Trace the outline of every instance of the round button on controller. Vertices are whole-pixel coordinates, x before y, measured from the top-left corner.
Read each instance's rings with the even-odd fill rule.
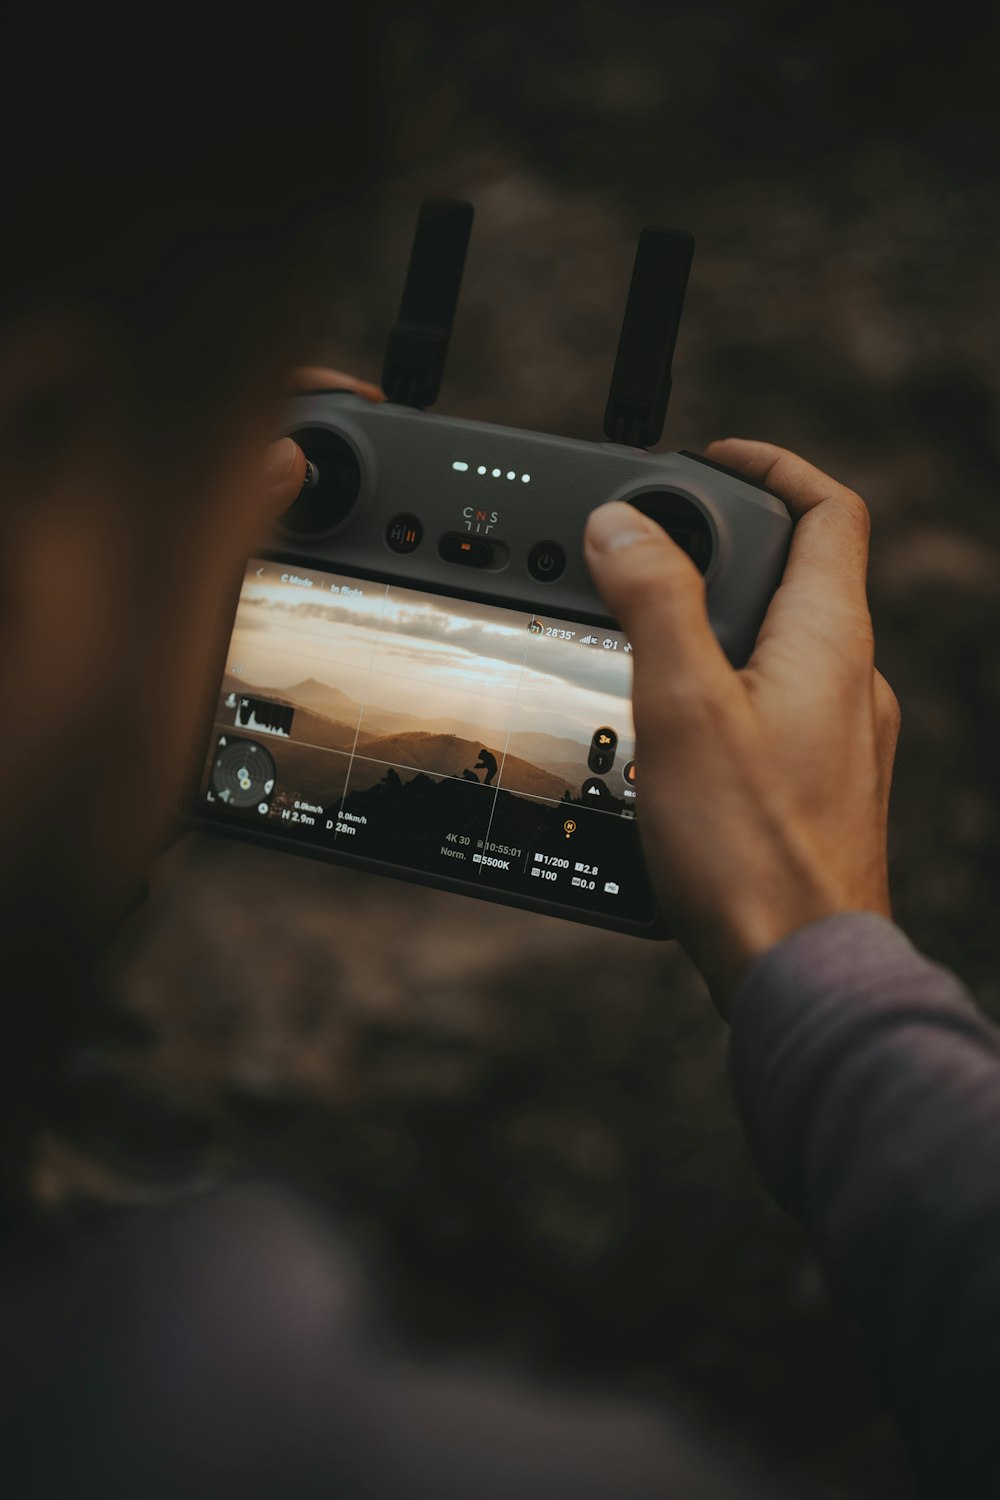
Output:
[[[400,513],[391,519],[386,530],[386,542],[390,549],[397,554],[405,555],[416,550],[422,540],[423,530],[421,522],[415,515],[408,513]]]
[[[534,546],[528,555],[527,562],[528,572],[539,582],[550,582],[559,578],[565,569],[566,559],[564,551],[557,543],[550,541],[541,541]]]

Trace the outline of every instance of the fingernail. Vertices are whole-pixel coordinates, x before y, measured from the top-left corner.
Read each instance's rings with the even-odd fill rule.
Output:
[[[276,482],[284,479],[290,472],[296,456],[296,446],[292,439],[286,437],[279,440],[270,446],[266,466],[266,471],[269,478]]]
[[[657,525],[633,507],[623,502],[608,502],[592,512],[587,522],[586,539],[590,546],[599,551],[612,551],[642,541],[647,541],[658,532]]]

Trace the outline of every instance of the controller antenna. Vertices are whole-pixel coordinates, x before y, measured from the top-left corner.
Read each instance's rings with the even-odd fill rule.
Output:
[[[462,200],[425,200],[420,209],[398,318],[388,340],[381,384],[389,401],[419,409],[433,406],[439,392],[461,284],[473,218],[473,206]]]
[[[694,239],[690,233],[647,226],[640,235],[605,415],[604,430],[609,441],[636,447],[653,447],[661,438],[672,385],[671,367],[694,249]]]

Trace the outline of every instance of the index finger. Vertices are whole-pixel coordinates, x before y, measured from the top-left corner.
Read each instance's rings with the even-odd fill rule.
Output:
[[[707,455],[759,482],[785,503],[796,522],[784,574],[765,623],[773,627],[772,611],[782,615],[790,604],[796,612],[809,607],[811,597],[827,606],[838,605],[867,616],[866,588],[870,518],[866,504],[856,493],[794,453],[769,443],[731,438],[711,444]]]
[[[795,453],[770,443],[739,438],[729,438],[712,442],[705,454],[748,477],[753,482],[764,485],[770,492],[783,500],[796,519],[825,501],[846,497],[858,498],[852,491]]]
[[[297,367],[291,373],[291,391],[295,394],[306,394],[330,391],[349,391],[376,403],[386,401],[385,393],[375,384],[345,372],[326,367]]]

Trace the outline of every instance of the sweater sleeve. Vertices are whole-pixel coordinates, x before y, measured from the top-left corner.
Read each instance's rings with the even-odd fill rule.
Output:
[[[1000,1037],[953,975],[921,956],[897,927],[875,914],[841,914],[797,931],[758,959],[741,983],[733,1005],[730,1068],[734,1092],[759,1169],[778,1202],[807,1225],[829,1278],[858,1316],[872,1372],[902,1429],[922,1494],[1000,1495]]]

